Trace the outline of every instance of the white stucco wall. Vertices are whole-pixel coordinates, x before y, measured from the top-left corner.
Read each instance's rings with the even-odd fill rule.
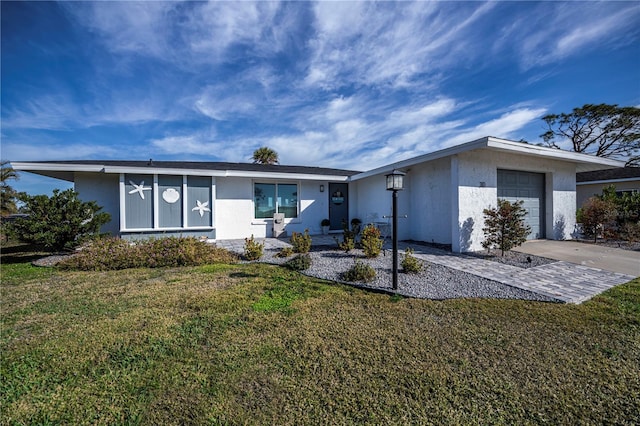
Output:
[[[409,231],[409,238],[420,241],[442,243],[447,244],[451,243],[451,181],[450,162],[449,157],[417,165],[411,167],[406,176],[407,186],[406,194],[410,199],[410,207],[407,220]]]
[[[458,204],[458,211],[452,210],[452,223],[458,223],[452,227],[452,247],[454,251],[467,251],[482,250],[481,244],[484,239],[482,229],[484,221],[483,209],[495,206],[497,199],[497,169],[518,170],[545,174],[545,225],[546,239],[570,239],[575,229],[575,167],[572,163],[486,150],[476,150],[459,154],[451,159],[452,168],[451,173],[453,183],[457,179],[458,187],[452,186],[452,205]]]
[[[576,234],[576,197],[575,166],[570,163],[558,163],[554,172],[546,174],[546,238],[555,240],[572,239]]]
[[[119,233],[120,214],[119,205],[119,175],[96,173],[75,173],[74,191],[78,192],[80,199],[86,202],[91,201],[96,201],[98,205],[103,207],[103,211],[111,214],[111,221],[101,227],[101,232],[116,235]]]
[[[376,175],[355,182],[352,186],[353,191],[357,196],[351,198],[354,208],[352,208],[352,218],[356,217],[362,220],[363,225],[373,222],[392,223],[392,219],[383,217],[392,215],[392,192],[386,190],[386,180],[385,175]],[[412,232],[410,221],[411,206],[410,189],[411,184],[409,180],[405,178],[405,189],[398,192],[398,236],[399,240],[411,238]]]
[[[272,228],[273,224],[271,219],[254,219],[253,188],[254,179],[246,178],[217,178],[217,191],[215,204],[216,212],[216,239],[237,239],[249,237],[263,238],[272,236]],[[285,219],[285,229],[289,237],[294,232],[302,232],[308,228],[311,235],[321,233],[321,220],[328,217],[328,182],[318,181],[280,181],[260,180],[260,182],[299,183],[299,206],[300,210],[298,218]],[[324,185],[325,191],[320,193],[320,184]]]

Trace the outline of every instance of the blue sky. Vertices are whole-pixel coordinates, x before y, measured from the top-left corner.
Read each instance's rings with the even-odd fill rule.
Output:
[[[248,162],[254,149],[266,145],[279,152],[281,164],[310,165],[364,170],[488,135],[536,143],[544,129],[542,115],[568,111],[589,102],[640,106],[640,2],[381,2],[1,2],[1,117],[2,159],[14,161],[96,159],[221,161]],[[23,173],[14,188],[36,194],[70,186],[65,183]]]

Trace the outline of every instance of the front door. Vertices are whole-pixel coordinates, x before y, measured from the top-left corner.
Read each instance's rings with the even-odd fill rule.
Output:
[[[349,209],[348,208],[348,184],[344,183],[329,183],[329,208],[330,230],[341,230],[343,221],[348,222]]]

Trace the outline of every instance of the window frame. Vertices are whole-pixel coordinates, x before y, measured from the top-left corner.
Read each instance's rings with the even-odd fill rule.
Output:
[[[299,181],[279,180],[260,179],[260,180],[252,180],[252,212],[253,220],[259,223],[262,223],[269,220],[273,220],[273,216],[267,217],[256,217],[256,204],[255,193],[256,185],[274,185],[275,187],[274,197],[275,201],[275,213],[279,213],[280,204],[278,201],[279,196],[278,185],[295,185],[297,194],[295,206],[296,210],[296,217],[285,217],[285,222],[299,221],[301,213],[301,199],[300,195],[301,185]]]

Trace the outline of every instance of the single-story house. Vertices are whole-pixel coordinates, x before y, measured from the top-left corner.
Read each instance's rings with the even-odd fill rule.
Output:
[[[602,194],[603,189],[610,185],[614,185],[618,194],[621,195],[625,193],[635,193],[640,192],[640,167],[626,167],[622,168],[617,168],[576,173],[576,189],[577,207],[581,207],[587,199],[593,196]]]
[[[576,192],[576,173],[624,166],[620,161],[543,147],[491,137],[476,140],[364,172],[314,167],[207,162],[143,161],[66,161],[12,162],[14,169],[71,181],[82,200],[94,200],[112,215],[112,222],[102,230],[127,238],[168,235],[178,235],[225,239],[272,236],[274,213],[284,214],[284,226],[288,233],[309,229],[311,233],[320,233],[322,219],[329,218],[332,230],[341,230],[342,221],[358,218],[365,222],[379,222],[391,214],[391,197],[385,186],[385,175],[394,170],[406,171],[404,191],[399,195],[399,238],[448,244],[457,252],[480,250],[483,239],[483,209],[496,205],[497,199],[523,200],[532,232],[529,238],[570,239],[575,227]]]

